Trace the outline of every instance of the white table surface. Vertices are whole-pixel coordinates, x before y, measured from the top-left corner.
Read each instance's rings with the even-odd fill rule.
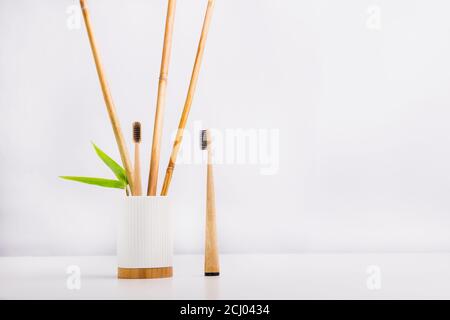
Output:
[[[0,299],[450,299],[450,254],[446,254],[309,254],[287,255],[221,255],[221,277],[207,278],[203,276],[203,257],[199,255],[179,255],[175,257],[174,268],[175,274],[172,279],[148,280],[116,280],[116,257],[0,257]],[[81,286],[79,290],[67,289],[67,268],[72,265],[79,266],[81,273]],[[382,287],[377,290],[367,284],[370,266],[376,266],[374,270],[380,271],[380,277],[375,278]]]

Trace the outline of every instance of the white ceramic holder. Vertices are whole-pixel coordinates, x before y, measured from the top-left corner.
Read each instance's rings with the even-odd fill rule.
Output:
[[[173,225],[169,197],[163,197],[153,196],[151,197],[143,196],[141,197],[126,197],[124,201],[124,207],[120,212],[118,230],[117,246],[118,268],[118,278],[123,279],[139,279],[162,278],[172,277],[173,271],[172,265],[173,257]]]

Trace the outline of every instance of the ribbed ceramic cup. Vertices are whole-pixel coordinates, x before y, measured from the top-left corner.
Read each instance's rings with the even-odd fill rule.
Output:
[[[124,201],[124,208],[120,212],[118,230],[117,248],[118,264],[118,277],[128,279],[156,278],[171,277],[172,273],[173,249],[173,228],[172,217],[170,207],[170,201],[168,197],[126,197]]]

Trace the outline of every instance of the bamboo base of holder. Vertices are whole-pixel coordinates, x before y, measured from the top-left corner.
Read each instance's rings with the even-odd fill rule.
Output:
[[[128,268],[118,268],[118,279],[150,279],[167,278],[171,278],[173,275],[173,267],[165,267],[161,268],[138,268],[134,269]]]

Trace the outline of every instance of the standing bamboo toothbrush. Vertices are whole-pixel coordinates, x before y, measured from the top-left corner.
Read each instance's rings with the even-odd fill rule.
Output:
[[[207,168],[207,192],[206,221],[205,244],[205,263],[204,267],[205,276],[220,276],[219,257],[217,235],[216,218],[215,195],[212,160],[211,139],[209,131],[203,130],[201,133],[201,146],[202,150],[207,150],[208,155]]]
[[[81,7],[86,27],[91,47],[99,79],[105,102],[107,110],[119,150],[122,162],[125,168],[126,173],[129,185],[130,185],[131,193],[134,194],[134,180],[132,168],[129,155],[121,129],[109,88],[98,51],[96,41],[92,29],[88,8],[85,0],[80,0]]]
[[[200,39],[198,49],[192,74],[187,96],[184,106],[176,136],[171,154],[164,181],[161,194],[163,196],[167,196],[176,162],[176,161],[183,137],[183,132],[186,126],[189,114],[192,104],[197,84],[207,38],[213,11],[215,0],[208,0],[208,3]]]
[[[141,170],[140,159],[140,154],[141,132],[141,123],[139,122],[134,122],[133,125],[133,129],[134,153],[134,174],[135,192],[135,196],[142,196]]]
[[[167,81],[168,76],[172,43],[172,38],[175,14],[176,0],[168,0],[168,7],[163,48],[162,58],[158,90],[157,102],[154,126],[152,146],[149,176],[147,194],[149,196],[155,196],[157,192],[157,184],[159,168],[161,138],[162,134],[163,118],[165,105]]]

